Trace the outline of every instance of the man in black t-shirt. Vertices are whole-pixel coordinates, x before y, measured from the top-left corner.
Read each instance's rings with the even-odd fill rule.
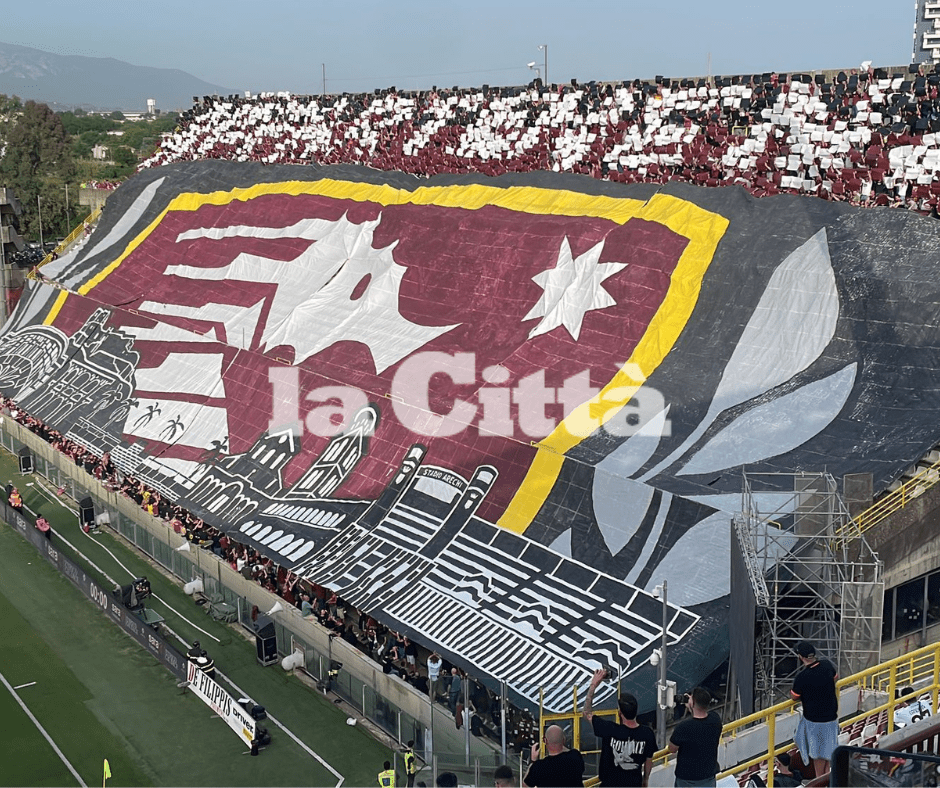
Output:
[[[675,786],[715,786],[718,768],[717,757],[722,727],[721,720],[717,714],[707,710],[711,700],[711,694],[703,688],[697,686],[688,697],[686,705],[692,716],[679,723],[674,730],[667,749],[677,754],[675,774]]]
[[[606,670],[602,668],[595,673],[586,695],[583,716],[592,725],[594,734],[602,741],[598,775],[602,786],[623,786],[634,787],[647,786],[652,764],[652,757],[656,750],[655,734],[650,728],[637,724],[636,717],[638,704],[635,697],[627,693],[621,694],[618,703],[619,718],[617,722],[601,717],[594,713],[592,707],[594,692],[607,675]]]
[[[838,677],[837,670],[830,661],[817,659],[814,645],[806,640],[797,644],[797,653],[804,668],[796,677],[791,693],[792,697],[802,703],[802,713],[795,740],[805,763],[812,758],[816,776],[821,776],[828,772],[832,752],[838,744],[838,698],[835,683]]]
[[[540,755],[539,744],[532,745],[531,757],[532,762],[523,782],[529,788],[569,788],[583,785],[584,761],[582,755],[577,749],[565,749],[565,734],[560,726],[552,725],[545,729],[544,740],[546,752]]]

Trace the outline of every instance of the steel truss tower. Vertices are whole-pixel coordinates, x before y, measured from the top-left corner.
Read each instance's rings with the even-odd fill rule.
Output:
[[[787,699],[792,681],[801,666],[795,655],[795,645],[803,639],[813,641],[821,653],[838,667],[840,676],[850,675],[879,662],[884,587],[883,566],[851,518],[833,477],[828,474],[744,474],[743,510],[734,517],[734,530],[756,601],[755,644],[755,698],[761,708]]]

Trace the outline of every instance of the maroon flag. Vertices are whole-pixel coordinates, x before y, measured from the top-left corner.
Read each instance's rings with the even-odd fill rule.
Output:
[[[272,368],[299,367],[296,413],[301,422],[324,403],[304,398],[327,387],[352,387],[380,406],[383,419],[366,458],[336,495],[374,499],[407,446],[418,441],[430,447],[426,461],[467,474],[484,462],[496,465],[501,473],[480,514],[495,520],[517,489],[535,454],[534,444],[571,410],[609,382],[634,349],[666,295],[672,271],[689,240],[654,222],[536,214],[490,205],[475,210],[435,205],[386,205],[313,195],[267,194],[187,210],[170,210],[132,245],[118,266],[87,293],[91,301],[122,306],[110,323],[133,334],[141,360],[137,370],[136,403],[123,428],[127,438],[147,441],[149,452],[191,461],[204,460],[208,451],[244,453],[273,422]],[[467,427],[454,435],[420,435],[422,410],[447,415],[459,400],[475,414]],[[295,481],[329,440],[305,430],[301,452],[286,469],[285,484]],[[54,323],[69,334],[81,325],[96,304],[69,298]],[[401,403],[399,373],[427,397],[427,402]],[[426,374],[428,359],[458,358],[452,374]]]

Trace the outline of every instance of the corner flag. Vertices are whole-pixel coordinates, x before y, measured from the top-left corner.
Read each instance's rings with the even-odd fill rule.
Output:
[[[103,771],[103,788],[104,788],[107,779],[111,778],[111,772],[108,760],[104,758]]]

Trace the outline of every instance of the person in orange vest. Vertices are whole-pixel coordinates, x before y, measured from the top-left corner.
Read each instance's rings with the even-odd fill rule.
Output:
[[[16,487],[13,488],[9,496],[9,503],[12,508],[18,512],[22,512],[23,502],[22,498]]]
[[[51,527],[49,522],[40,514],[35,523],[35,527],[44,535],[47,540],[51,541]]]

